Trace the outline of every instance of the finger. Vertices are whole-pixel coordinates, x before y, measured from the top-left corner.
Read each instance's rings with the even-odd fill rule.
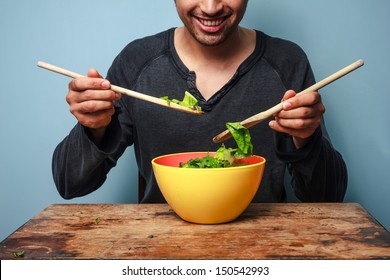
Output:
[[[271,121],[270,121],[269,125],[273,130],[290,135],[296,137],[304,139],[309,137],[314,133],[315,129],[315,127],[304,123],[300,121],[293,124],[290,121],[290,124],[286,124],[287,126],[281,125],[280,121],[273,120]]]
[[[68,104],[81,103],[83,102],[96,100],[97,101],[106,101],[113,102],[119,99],[120,95],[118,99],[118,94],[110,90],[88,90],[80,92],[71,91],[67,94],[66,99],[66,100]]]
[[[322,106],[320,106],[314,105],[316,106],[306,107],[300,107],[295,109],[283,110],[279,112],[276,116],[279,119],[306,119],[318,117],[322,115],[324,111]]]
[[[115,101],[116,99],[116,95],[114,91],[110,90],[87,90],[77,95],[77,101],[80,102],[88,101],[92,100],[101,101]]]
[[[70,110],[73,115],[80,114],[87,114],[96,113],[102,111],[109,110],[114,108],[114,105],[112,101],[93,100],[89,100],[84,102],[78,103],[72,103],[70,107]]]
[[[290,130],[295,130],[312,129],[318,127],[320,124],[321,119],[319,118],[313,117],[315,118],[305,118],[289,119],[285,119],[279,118],[275,119],[276,125],[278,125],[278,127]]]
[[[108,89],[110,88],[110,84],[107,80],[100,78],[94,78],[85,77],[81,78],[78,78],[71,81],[68,86],[69,90],[76,91],[83,91],[89,89]]]
[[[301,95],[296,95],[288,99],[284,99],[283,106],[283,110],[289,110],[305,106],[311,106],[321,102],[321,97],[319,93],[317,92],[311,92]]]

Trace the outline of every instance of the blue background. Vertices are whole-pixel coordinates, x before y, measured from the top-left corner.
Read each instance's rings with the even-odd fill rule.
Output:
[[[91,67],[98,68],[104,76],[115,55],[131,40],[158,32],[173,26],[181,25],[173,1],[137,0],[128,1],[78,0],[57,1],[41,0],[0,0],[0,208],[0,240],[5,238],[25,222],[51,203],[137,203],[137,172],[132,148],[129,148],[109,175],[103,187],[86,197],[65,201],[58,194],[52,181],[51,168],[51,155],[57,143],[63,139],[76,122],[65,101],[69,79],[36,67],[37,60],[42,60],[84,74]],[[361,203],[385,228],[390,229],[390,187],[388,181],[390,170],[390,130],[388,110],[390,96],[388,91],[390,52],[390,2],[386,0],[336,0],[318,1],[300,0],[290,1],[275,0],[271,1],[249,1],[247,14],[241,25],[264,31],[270,35],[291,40],[297,43],[307,52],[317,79],[323,78],[360,58],[365,60],[365,66],[320,91],[327,109],[325,116],[328,130],[335,146],[343,155],[349,170],[349,187],[345,201]]]

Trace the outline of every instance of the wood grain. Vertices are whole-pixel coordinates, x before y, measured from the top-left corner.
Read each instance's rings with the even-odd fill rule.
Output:
[[[15,259],[13,253],[24,251],[23,259],[390,259],[390,234],[368,213],[357,203],[330,203],[292,204],[252,204],[237,220],[230,223],[215,225],[201,225],[188,223],[182,220],[165,204],[128,205],[88,204],[70,204],[49,206],[3,241],[0,247],[0,259]]]

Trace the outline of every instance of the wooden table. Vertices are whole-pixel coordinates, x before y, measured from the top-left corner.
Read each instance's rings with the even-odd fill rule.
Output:
[[[165,204],[122,204],[118,205],[98,204],[68,204],[50,205],[3,241],[0,247],[0,259],[15,259],[14,253],[24,252],[20,258],[27,259],[208,259],[390,259],[390,234],[368,213],[359,204],[351,203],[289,203],[287,204],[253,204],[234,222],[216,225],[201,225],[188,223],[182,220]]]

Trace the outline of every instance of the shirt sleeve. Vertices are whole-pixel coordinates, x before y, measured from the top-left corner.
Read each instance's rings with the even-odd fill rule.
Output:
[[[105,181],[109,170],[116,165],[116,163],[122,152],[119,146],[120,128],[118,118],[114,115],[113,120],[107,128],[107,134],[111,136],[104,138],[100,147],[97,147],[89,138],[83,126],[78,123],[64,139],[63,141],[59,143],[54,151],[52,161],[52,168],[53,178],[58,191],[61,196],[66,199],[83,196],[92,192],[99,188]]]
[[[315,132],[312,136],[311,140],[307,145],[300,149],[296,149],[293,143],[291,136],[276,132],[276,152],[279,159],[286,163],[291,176],[291,183],[295,194],[298,199],[303,202],[339,202],[343,201],[346,191],[348,178],[346,165],[341,155],[332,145],[328,137],[323,121],[322,124]]]

